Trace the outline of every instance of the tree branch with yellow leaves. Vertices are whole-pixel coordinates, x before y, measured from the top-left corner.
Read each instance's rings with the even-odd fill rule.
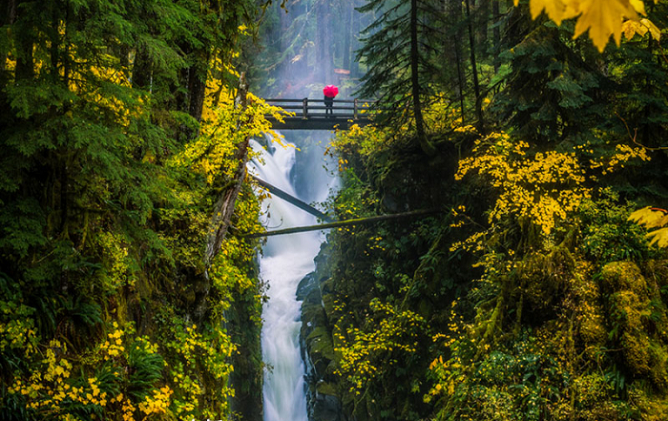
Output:
[[[660,39],[660,29],[645,17],[646,13],[643,0],[530,0],[529,6],[532,18],[536,18],[544,11],[548,17],[560,25],[565,19],[577,18],[574,34],[574,38],[579,36],[588,31],[589,36],[598,50],[602,52],[608,43],[612,35],[616,44],[620,45],[622,33],[628,40],[637,34],[643,36],[649,32],[656,40]],[[519,0],[514,0],[514,5],[518,6]]]
[[[668,210],[650,207],[645,207],[634,212],[630,215],[629,220],[633,221],[649,229],[655,229],[647,234],[647,238],[651,239],[651,244],[655,244],[659,247],[668,248]]]

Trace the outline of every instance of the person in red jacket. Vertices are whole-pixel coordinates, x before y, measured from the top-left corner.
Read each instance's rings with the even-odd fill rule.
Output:
[[[334,99],[338,93],[338,88],[333,85],[328,85],[323,89],[325,108],[325,116],[330,116],[328,117],[333,118],[333,103]]]

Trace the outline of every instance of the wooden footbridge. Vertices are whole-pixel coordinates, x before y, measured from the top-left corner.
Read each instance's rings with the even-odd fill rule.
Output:
[[[272,128],[278,130],[332,130],[336,128],[346,130],[354,124],[362,126],[371,124],[371,101],[351,100],[334,100],[330,111],[325,105],[324,100],[305,99],[264,99],[267,104],[280,107],[287,111],[295,113],[295,115],[284,118],[285,122],[281,123],[271,116],[267,116],[268,120],[272,122]],[[283,229],[258,233],[244,234],[248,238],[255,238],[320,230],[349,226],[378,223],[383,221],[409,219],[429,216],[445,212],[443,209],[433,209],[415,210],[407,212],[339,221],[335,221],[328,215],[267,182],[251,174],[250,176],[264,189],[297,207],[317,217],[322,223],[315,225]]]
[[[323,99],[314,99],[305,98],[301,99],[265,99],[266,104],[280,107],[287,111],[295,113],[295,115],[284,117],[285,122],[281,123],[271,116],[267,118],[272,124],[272,128],[278,130],[331,130],[338,129],[347,130],[354,124],[365,126],[371,122],[370,113],[371,101],[359,100],[334,100],[331,108],[326,107]]]

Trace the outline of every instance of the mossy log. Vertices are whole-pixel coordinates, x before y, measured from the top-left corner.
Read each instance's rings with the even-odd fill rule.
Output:
[[[239,164],[232,181],[227,188],[222,191],[215,203],[210,224],[210,232],[206,242],[205,261],[205,266],[207,270],[211,265],[215,256],[221,249],[222,243],[226,235],[234,210],[236,201],[244,181],[246,173],[246,165],[248,161],[248,155],[250,136],[247,136],[237,144],[234,158]],[[245,79],[245,75],[241,74],[240,85],[237,97],[237,103],[239,108],[244,109],[247,107],[247,100],[248,86]],[[237,127],[252,123],[251,121],[237,121]]]
[[[300,200],[275,186],[251,174],[249,174],[260,186],[268,190],[272,194],[311,214],[327,222],[331,222],[331,218],[314,207]]]
[[[375,223],[383,221],[394,220],[417,217],[440,213],[445,211],[438,209],[429,209],[427,210],[420,210],[395,214],[376,216],[374,217],[360,218],[308,226],[296,227],[264,232],[265,233],[256,233],[245,235],[246,238],[254,238],[289,234],[312,231],[322,230],[341,227]]]

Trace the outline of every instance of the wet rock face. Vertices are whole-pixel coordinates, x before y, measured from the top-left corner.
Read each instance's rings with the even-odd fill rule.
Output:
[[[337,386],[334,375],[334,353],[331,335],[331,330],[323,302],[323,291],[322,284],[329,279],[327,261],[328,247],[325,243],[321,249],[320,253],[316,258],[316,270],[304,277],[297,288],[297,298],[302,301],[302,324],[300,338],[301,353],[306,365],[306,391],[308,416],[310,421],[343,421],[347,418],[343,414],[341,402],[337,392]]]
[[[315,276],[315,272],[311,272],[304,277],[300,282],[297,289],[296,294],[298,301],[304,301],[312,290],[318,290],[318,287]]]
[[[309,417],[315,421],[343,421],[340,401],[337,396],[316,393],[315,400],[312,407],[312,412],[309,410]]]

